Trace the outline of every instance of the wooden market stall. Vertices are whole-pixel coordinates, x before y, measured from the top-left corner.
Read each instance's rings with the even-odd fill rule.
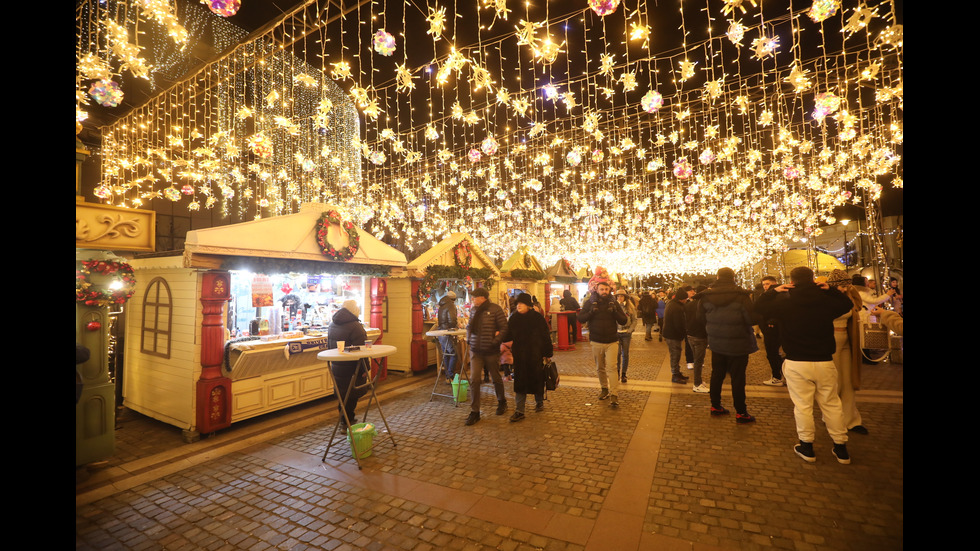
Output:
[[[358,303],[369,337],[384,342],[384,304],[389,271],[406,266],[406,255],[346,222],[334,208],[324,204],[303,204],[301,213],[188,232],[181,255],[153,255],[132,260],[138,281],[126,322],[124,404],[129,408],[183,429],[187,441],[252,417],[332,394],[325,363],[316,359],[316,352],[326,346],[326,325],[345,299]]]
[[[529,253],[527,247],[521,247],[510,256],[500,267],[501,279],[498,296],[498,303],[508,313],[511,298],[523,292],[537,298],[546,312],[550,309],[545,288],[546,276],[543,267],[537,259]]]
[[[561,336],[557,315],[553,306],[558,304],[563,297],[565,289],[569,291],[574,299],[581,304],[580,298],[587,288],[587,283],[581,281],[568,260],[560,258],[555,264],[546,270],[545,294],[548,298],[548,303],[551,310],[552,326]],[[574,332],[577,336],[576,341],[583,339],[581,325],[578,321],[576,316],[569,316],[564,323],[574,324]],[[559,338],[559,345],[564,346],[563,341]],[[570,343],[574,350],[574,341]]]
[[[396,346],[399,352],[388,358],[388,370],[403,372],[421,371],[436,363],[435,344],[424,335],[435,326],[439,300],[450,290],[456,292],[460,327],[464,327],[471,304],[468,292],[478,286],[488,287],[491,299],[496,296],[495,283],[500,277],[500,271],[467,233],[455,233],[440,242],[406,265],[403,277],[393,277],[388,280],[388,307],[389,317],[385,343]]]

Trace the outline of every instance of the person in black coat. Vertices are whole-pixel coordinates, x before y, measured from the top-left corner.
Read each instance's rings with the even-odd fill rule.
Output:
[[[347,420],[355,422],[357,401],[364,393],[364,389],[350,389],[352,385],[358,385],[366,382],[366,373],[362,370],[358,373],[359,361],[335,361],[330,363],[330,368],[337,385],[341,401],[346,395],[348,399],[337,405],[341,415],[341,422],[346,426]],[[365,344],[366,338],[366,332],[359,319],[360,309],[356,302],[352,300],[348,300],[343,303],[343,307],[334,314],[332,321],[328,328],[328,349],[336,349],[338,341],[345,341],[345,346],[360,346]]]
[[[674,296],[665,308],[664,321],[661,333],[668,346],[670,361],[671,377],[672,383],[686,384],[689,378],[680,371],[680,359],[687,333],[686,326],[685,305],[689,298],[686,287],[682,287],[676,291]]]
[[[522,292],[517,298],[516,310],[508,320],[506,340],[513,340],[512,350],[514,374],[515,412],[510,419],[512,423],[525,418],[525,406],[527,394],[534,394],[536,402],[536,411],[540,411],[544,408],[543,399],[545,380],[544,362],[553,356],[553,347],[550,336],[550,330],[544,317],[538,312],[532,309],[532,297]]]
[[[580,308],[579,302],[575,299],[570,290],[563,290],[563,298],[560,300],[560,304],[562,311],[570,311],[577,312]],[[569,316],[568,323],[569,344],[573,344],[577,341],[578,329],[576,319]]]

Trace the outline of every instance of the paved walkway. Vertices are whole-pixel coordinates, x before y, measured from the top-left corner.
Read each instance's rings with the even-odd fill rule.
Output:
[[[736,426],[733,416],[711,418],[708,397],[669,382],[666,345],[634,335],[628,379],[617,410],[596,399],[598,387],[587,344],[555,356],[563,377],[560,389],[550,394],[545,409],[516,424],[508,422],[514,400],[508,387],[509,412],[495,417],[491,385],[485,385],[483,420],[465,428],[466,407],[454,408],[448,398],[429,399],[434,374],[411,377],[394,376],[382,386],[382,401],[393,435],[379,434],[373,456],[365,459],[361,471],[343,445],[334,445],[324,463],[321,458],[337,415],[335,401],[323,400],[236,425],[193,444],[183,444],[178,429],[124,410],[117,432],[117,453],[102,466],[76,471],[76,549],[192,549],[617,550],[730,549],[863,550],[903,548],[903,370],[901,365],[865,366],[858,405],[871,434],[850,437],[851,465],[839,465],[831,454],[831,442],[818,416],[817,463],[808,464],[796,457],[792,405],[785,389],[760,385],[770,376],[763,351],[749,357],[747,406],[758,422]],[[731,407],[730,392],[725,388],[725,405]]]

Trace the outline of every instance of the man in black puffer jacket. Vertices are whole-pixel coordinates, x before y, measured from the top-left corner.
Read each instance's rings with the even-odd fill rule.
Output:
[[[603,400],[611,396],[610,406],[618,407],[618,385],[620,380],[615,371],[618,359],[618,326],[626,324],[628,317],[623,309],[610,295],[611,287],[606,281],[597,283],[595,291],[583,304],[578,316],[579,322],[588,323],[589,338],[601,388],[601,392],[598,399]],[[612,378],[608,376],[607,370],[612,370]]]
[[[358,369],[359,361],[334,361],[329,364],[337,386],[340,398],[347,396],[347,400],[338,405],[342,421],[346,426],[346,421],[355,422],[357,401],[364,394],[365,390],[351,389],[351,385],[359,385],[366,381],[366,372]],[[358,317],[361,310],[354,300],[348,300],[343,303],[342,308],[335,313],[331,323],[328,328],[328,349],[336,349],[338,341],[345,341],[345,346],[360,346],[365,344],[366,338],[366,332]]]
[[[496,414],[501,416],[507,410],[503,382],[499,370],[500,346],[507,329],[507,318],[500,306],[489,301],[489,292],[483,287],[474,290],[471,294],[474,305],[467,331],[467,338],[470,348],[470,391],[472,395],[471,411],[465,423],[469,427],[480,420],[481,383],[485,366],[490,373],[498,402]]]
[[[661,333],[668,345],[672,383],[686,384],[688,380],[687,376],[680,372],[679,363],[686,336],[686,324],[685,305],[689,299],[688,286],[677,289],[665,308],[664,321]]]
[[[755,418],[747,412],[745,400],[745,378],[749,354],[758,350],[753,328],[751,291],[739,288],[735,283],[735,272],[726,267],[718,270],[716,283],[695,297],[699,302],[698,313],[704,318],[708,344],[712,352],[712,370],[710,382],[711,415],[725,415],[729,411],[721,406],[721,388],[727,373],[731,379],[733,403],[736,410],[736,422],[741,424],[754,422]]]
[[[832,357],[836,350],[833,321],[851,310],[853,305],[850,299],[835,288],[814,283],[814,273],[810,268],[801,266],[793,269],[790,274],[792,283],[768,289],[757,301],[757,308],[765,317],[779,320],[781,343],[787,357],[783,364],[783,375],[794,406],[794,412],[800,444],[794,447],[796,454],[807,462],[816,461],[813,445],[815,430],[813,415],[813,400],[817,401],[827,429],[834,443],[833,454],[841,464],[850,464],[850,459],[846,446],[848,435],[838,391],[838,373]]]

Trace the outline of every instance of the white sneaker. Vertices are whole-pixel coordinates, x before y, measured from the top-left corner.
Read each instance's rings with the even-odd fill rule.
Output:
[[[771,379],[763,381],[762,384],[769,386],[785,386],[784,380],[775,378],[771,378]]]
[[[692,370],[693,370],[694,366],[694,364],[692,363],[687,363],[686,365],[687,369]]]
[[[696,393],[709,393],[710,391],[710,387],[703,383],[701,385],[693,387],[693,392]]]

